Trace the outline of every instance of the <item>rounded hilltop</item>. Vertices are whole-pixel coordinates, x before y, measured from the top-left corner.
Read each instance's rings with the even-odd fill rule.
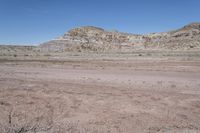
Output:
[[[80,27],[77,27],[72,29],[68,31],[69,33],[75,31],[104,31],[104,29],[98,27],[92,26],[84,26]]]
[[[183,27],[183,29],[199,29],[200,31],[200,22],[194,22],[192,23],[191,23]]]
[[[97,27],[93,26],[83,26],[78,28],[81,28],[79,29],[90,30],[97,30],[104,31],[104,29],[102,28]]]
[[[73,36],[85,36],[89,34],[95,34],[100,32],[104,32],[104,29],[92,26],[81,26],[83,27],[74,28],[68,31],[65,35],[68,34],[66,35]]]

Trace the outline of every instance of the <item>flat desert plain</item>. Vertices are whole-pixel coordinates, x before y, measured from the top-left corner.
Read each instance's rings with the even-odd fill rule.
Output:
[[[125,56],[121,57],[105,56],[94,56],[89,54],[84,56],[74,55],[63,57],[44,56],[44,58],[32,58],[24,57],[0,58],[0,132],[3,133],[200,133],[200,60],[195,59],[171,58],[141,57],[133,57]]]

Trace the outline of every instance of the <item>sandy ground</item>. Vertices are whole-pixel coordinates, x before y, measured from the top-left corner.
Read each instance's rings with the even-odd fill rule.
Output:
[[[200,61],[196,61],[144,59],[122,59],[118,60],[106,59],[97,59],[90,60],[77,58],[79,59],[51,60],[0,60],[0,132],[4,133],[89,133],[200,133]]]

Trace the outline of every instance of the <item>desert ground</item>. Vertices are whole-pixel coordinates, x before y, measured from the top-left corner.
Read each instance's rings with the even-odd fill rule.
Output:
[[[65,56],[56,56],[44,55],[40,57],[35,56],[31,57],[27,56],[0,56],[0,132],[3,133],[200,133],[200,60],[199,56],[195,58],[191,55],[186,54],[174,55],[170,56],[166,55],[161,58],[142,54],[136,56],[133,54],[117,54],[113,55],[87,54],[83,55],[77,54],[69,54]]]

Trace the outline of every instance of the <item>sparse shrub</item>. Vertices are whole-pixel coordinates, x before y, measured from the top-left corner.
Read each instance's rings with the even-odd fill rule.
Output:
[[[49,54],[44,54],[44,56],[52,56]]]
[[[172,88],[176,88],[176,85],[172,84],[171,87]]]
[[[151,56],[151,53],[147,53],[147,56]]]
[[[188,47],[193,48],[195,47],[191,45]]]

